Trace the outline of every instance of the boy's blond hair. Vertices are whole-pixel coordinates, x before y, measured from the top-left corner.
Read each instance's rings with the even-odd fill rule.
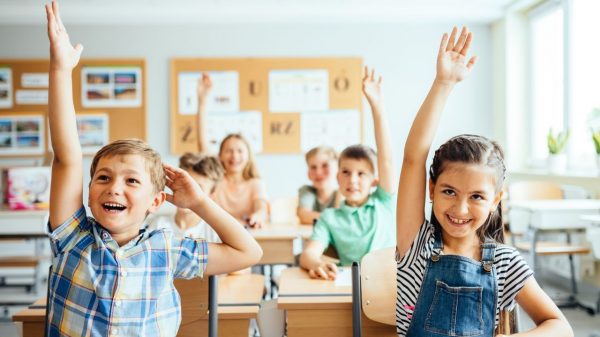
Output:
[[[220,145],[219,152],[219,157],[221,156],[223,149],[224,145],[228,140],[233,139],[237,139],[243,142],[247,149],[248,153],[248,162],[243,170],[242,175],[245,180],[249,180],[253,178],[260,178],[260,177],[249,142],[239,133],[230,134],[223,139]]]
[[[148,144],[141,140],[133,138],[114,141],[101,148],[94,156],[90,169],[90,176],[93,179],[98,164],[101,158],[119,155],[138,155],[144,158],[146,167],[150,175],[152,183],[156,192],[164,191],[166,180],[160,155],[157,151],[153,150]]]
[[[192,171],[212,181],[215,185],[220,181],[221,181],[224,175],[224,170],[220,162],[216,157],[212,156],[187,152],[182,155],[179,160],[179,167],[187,171]]]
[[[341,167],[342,160],[347,159],[361,160],[365,160],[369,165],[373,174],[377,174],[377,155],[375,151],[371,148],[367,146],[360,144],[352,145],[345,148],[340,155],[338,164],[339,163]]]
[[[332,147],[328,146],[317,146],[308,151],[305,155],[305,160],[308,165],[308,161],[313,157],[319,154],[323,154],[327,156],[329,160],[336,161],[338,160],[338,155],[336,151]]]

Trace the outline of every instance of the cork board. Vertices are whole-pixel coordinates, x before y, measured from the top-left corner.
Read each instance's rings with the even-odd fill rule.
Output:
[[[125,138],[138,138],[146,141],[146,87],[145,82],[146,76],[144,59],[81,59],[78,65],[73,72],[73,96],[75,110],[78,116],[97,114],[104,114],[108,116],[108,141]],[[139,84],[135,94],[137,103],[129,106],[84,106],[82,95],[82,69],[91,67],[125,69],[136,68],[139,76],[135,77]],[[32,77],[41,78],[43,74],[48,74],[49,60],[37,59],[39,60],[0,60],[0,69],[10,69],[12,81],[11,85],[12,107],[0,107],[0,117],[26,115],[39,115],[43,117],[44,123],[44,153],[34,155],[37,156],[49,156],[48,145],[49,141],[47,129],[47,118],[48,108],[47,104],[32,104],[19,102],[17,98],[18,93],[31,92],[43,92],[49,89],[41,83],[37,88],[29,76],[30,80],[26,79],[28,75],[36,75]],[[10,156],[20,157],[33,155],[11,154]]]
[[[181,73],[208,71],[222,71],[237,72],[239,80],[239,111],[259,111],[262,116],[262,154],[302,153],[301,111],[270,112],[269,76],[273,71],[318,70],[328,72],[328,99],[327,110],[352,110],[358,112],[359,126],[363,123],[361,84],[362,72],[362,58],[349,57],[345,58],[175,58],[171,60],[170,80],[171,142],[171,152],[175,154],[197,151],[197,127],[195,114],[181,114],[179,110],[179,77]],[[362,140],[362,128],[357,128],[358,139]]]

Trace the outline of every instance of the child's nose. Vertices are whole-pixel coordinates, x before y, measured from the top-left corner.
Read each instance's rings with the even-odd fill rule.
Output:
[[[461,215],[469,213],[468,212],[468,202],[467,200],[459,199],[456,206],[457,210]]]
[[[122,191],[122,184],[119,182],[115,180],[114,180],[109,184],[108,189],[108,193],[112,195],[120,195]]]

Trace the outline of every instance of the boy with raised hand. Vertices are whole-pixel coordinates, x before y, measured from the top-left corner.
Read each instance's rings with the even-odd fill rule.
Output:
[[[83,181],[81,148],[78,139],[72,93],[72,70],[78,64],[82,49],[82,45],[72,46],[59,14],[58,3],[54,2],[46,7],[50,53],[49,120],[54,157],[52,173],[49,226],[53,254],[48,303],[49,329],[50,336],[103,336],[107,335],[140,336],[176,336],[181,319],[180,298],[173,285],[173,279],[224,273],[245,268],[259,261],[262,251],[254,239],[238,225],[235,219],[213,203],[190,176],[184,170],[161,163],[159,154],[142,141],[133,139],[115,141],[102,148],[95,156],[91,166],[88,205],[93,216],[88,218],[82,202]],[[221,237],[223,244],[207,244],[204,240],[174,237],[172,232],[164,230],[146,231],[142,229],[147,215],[157,210],[165,200],[179,207],[190,208],[209,223]],[[165,185],[173,191],[167,195],[163,190]]]
[[[330,244],[336,248],[342,266],[351,265],[353,261],[360,261],[364,255],[375,250],[395,246],[395,196],[394,169],[390,135],[383,107],[382,78],[376,79],[374,71],[365,67],[365,74],[363,80],[363,92],[368,101],[372,111],[377,153],[365,145],[355,145],[347,147],[340,155],[337,177],[340,192],[346,200],[337,208],[330,208],[323,211],[315,226],[310,240],[300,257],[300,265],[314,278],[335,279],[337,272],[336,264],[322,261],[322,253]],[[371,193],[372,187],[376,187],[375,191]]]

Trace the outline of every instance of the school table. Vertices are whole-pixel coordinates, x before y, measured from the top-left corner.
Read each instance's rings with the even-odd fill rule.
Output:
[[[352,284],[343,284],[337,285],[334,281],[311,279],[306,272],[298,267],[284,269],[281,275],[278,302],[278,308],[287,311],[287,337],[313,336],[326,337],[339,337],[352,336]],[[362,318],[363,336],[396,336],[395,326],[387,325],[370,320],[363,314]],[[340,278],[342,273],[351,273],[351,269],[346,267],[339,270]],[[395,292],[389,296],[396,296]]]
[[[238,336],[247,336],[250,320],[257,317],[264,288],[264,276],[253,274],[245,275],[230,275],[218,277],[218,317],[219,321],[218,332],[219,337]],[[42,337],[44,333],[46,298],[42,298],[35,302],[30,307],[19,312],[12,317],[13,322],[22,323],[23,337]],[[177,337],[208,336],[208,319],[202,319],[186,326],[180,326]]]
[[[543,232],[559,232],[569,234],[575,232],[584,232],[589,225],[585,222],[581,220],[581,216],[592,214],[600,214],[600,200],[594,199],[555,199],[553,200],[539,200],[513,201],[509,203],[511,219],[511,221],[516,220],[524,222],[532,234],[532,256],[531,267],[534,272],[537,264],[536,244],[539,242],[539,235]]]
[[[263,257],[258,264],[265,265],[281,264],[292,265],[295,263],[294,257],[293,246],[294,240],[298,238],[305,239],[309,237],[312,232],[312,225],[284,224],[267,224],[259,229],[249,229],[249,231],[259,244],[263,251]]]

